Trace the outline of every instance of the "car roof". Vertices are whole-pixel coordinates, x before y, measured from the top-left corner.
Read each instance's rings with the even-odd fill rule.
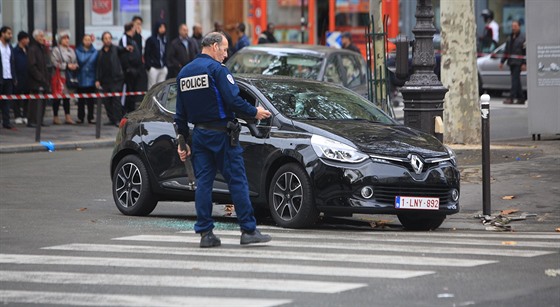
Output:
[[[251,51],[272,52],[279,52],[297,54],[304,54],[313,56],[320,57],[334,53],[340,53],[357,54],[353,51],[320,45],[296,44],[277,44],[271,43],[269,44],[264,44],[254,45],[248,46],[240,50],[236,53],[250,53]]]

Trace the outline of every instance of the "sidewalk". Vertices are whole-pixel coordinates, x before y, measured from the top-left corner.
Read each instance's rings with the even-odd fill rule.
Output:
[[[66,149],[103,147],[110,147],[114,145],[115,140],[118,128],[113,126],[104,126],[103,123],[108,121],[104,111],[102,113],[100,133],[100,138],[96,140],[96,124],[90,124],[60,125],[53,125],[53,120],[52,107],[47,106],[44,119],[44,123],[50,126],[41,128],[40,140],[46,142],[53,142],[55,150]],[[0,154],[8,153],[43,151],[47,151],[47,147],[35,141],[36,129],[27,127],[26,125],[16,125],[12,119],[11,123],[17,128],[17,131],[12,131],[5,129],[0,129]],[[71,115],[76,122],[77,108],[73,103],[71,106]],[[61,106],[59,113],[59,117],[64,123],[64,112]]]

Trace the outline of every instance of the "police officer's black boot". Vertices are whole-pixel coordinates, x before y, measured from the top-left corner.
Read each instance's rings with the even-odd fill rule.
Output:
[[[240,240],[240,244],[244,245],[258,243],[263,243],[271,241],[271,236],[269,235],[259,233],[261,232],[257,229],[256,229],[252,232],[242,231],[241,239]]]
[[[201,233],[201,237],[200,246],[202,248],[214,247],[222,245],[221,244],[221,240],[217,237],[214,235],[212,230],[209,231]]]

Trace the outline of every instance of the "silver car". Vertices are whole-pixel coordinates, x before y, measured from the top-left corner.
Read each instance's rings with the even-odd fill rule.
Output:
[[[500,60],[504,57],[505,49],[505,43],[498,47],[491,53],[478,58],[477,61],[479,88],[479,92],[482,93],[486,91],[510,91],[511,87],[511,79],[510,70],[506,63],[502,69],[499,68]],[[527,91],[527,84],[526,71],[521,71],[521,82],[523,90]]]

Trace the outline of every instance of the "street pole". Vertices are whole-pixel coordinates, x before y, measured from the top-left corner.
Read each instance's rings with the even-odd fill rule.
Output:
[[[489,108],[490,104],[490,97],[487,93],[480,96],[480,104],[482,127],[482,162],[483,196],[483,215],[491,215],[490,182],[490,126],[489,122],[490,116]]]

